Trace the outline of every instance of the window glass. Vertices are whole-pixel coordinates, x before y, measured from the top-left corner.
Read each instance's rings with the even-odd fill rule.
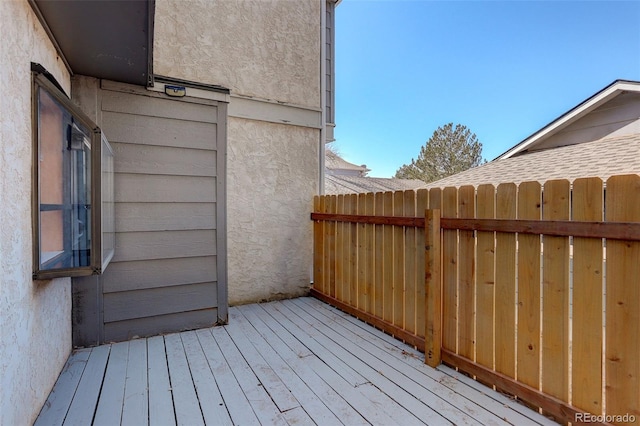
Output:
[[[91,132],[83,125],[75,121],[72,115],[44,89],[40,87],[38,91],[38,128],[39,226],[40,270],[90,266],[91,228]]]

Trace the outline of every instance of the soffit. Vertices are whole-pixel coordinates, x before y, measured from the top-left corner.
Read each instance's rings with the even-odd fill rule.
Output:
[[[78,74],[145,86],[150,85],[152,73],[153,22],[155,5],[154,0],[139,0],[117,1],[93,0],[33,0],[36,6],[74,74]]]

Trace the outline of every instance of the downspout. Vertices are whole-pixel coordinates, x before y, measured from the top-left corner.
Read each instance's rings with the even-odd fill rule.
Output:
[[[319,177],[318,194],[324,195],[325,191],[324,179],[325,175],[325,153],[326,131],[326,124],[327,120],[326,113],[326,58],[327,54],[326,49],[326,0],[321,0],[320,40],[321,44],[320,49],[320,92],[321,114],[321,122],[319,148]]]

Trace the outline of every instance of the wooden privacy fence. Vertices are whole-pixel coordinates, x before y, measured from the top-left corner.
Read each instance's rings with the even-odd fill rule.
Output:
[[[444,361],[501,390],[509,392],[565,422],[576,422],[583,412],[601,416],[602,423],[621,423],[631,416],[640,421],[640,175],[626,175],[609,178],[605,184],[598,178],[547,181],[543,186],[536,182],[481,186],[384,193],[316,197],[314,208],[314,283],[312,294],[377,326],[426,352],[426,362],[433,366]]]

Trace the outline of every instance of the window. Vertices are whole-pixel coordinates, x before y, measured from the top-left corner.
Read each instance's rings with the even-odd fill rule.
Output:
[[[42,279],[100,274],[107,266],[114,253],[113,152],[101,130],[46,77],[47,73],[33,72],[34,107],[33,112],[34,134],[33,196],[34,262],[34,279]]]

